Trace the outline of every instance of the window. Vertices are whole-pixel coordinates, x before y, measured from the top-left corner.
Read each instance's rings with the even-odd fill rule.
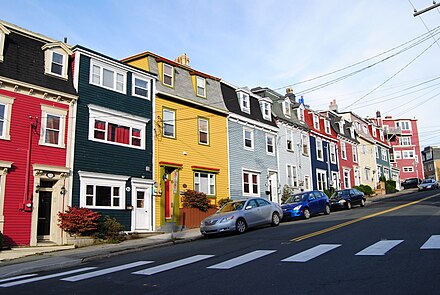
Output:
[[[400,145],[407,146],[411,145],[411,137],[409,136],[403,136],[399,138],[399,141]]]
[[[409,121],[397,121],[396,123],[396,127],[400,127],[402,131],[403,130],[411,130],[411,125]]]
[[[172,87],[174,87],[174,67],[167,64],[163,64],[163,84]]]
[[[0,62],[3,62],[4,58],[4,47],[6,36],[7,35],[10,33],[10,30],[6,28],[2,25],[0,25]]]
[[[146,125],[149,121],[149,119],[117,111],[94,105],[89,105],[89,140],[103,142],[110,144],[121,145],[134,148],[145,149],[145,139]]]
[[[351,138],[353,138],[354,140],[355,136],[355,132],[353,127],[350,127],[350,134]]]
[[[325,131],[327,134],[331,134],[330,123],[330,121],[328,120],[324,120],[325,126]]]
[[[377,159],[379,159],[380,158],[379,153],[379,149],[376,145],[374,148],[375,148],[375,154]]]
[[[253,139],[254,133],[252,129],[244,128],[243,131],[244,143],[244,147],[248,149],[253,149],[254,147]]]
[[[65,59],[65,55],[60,54],[56,52],[52,52],[51,71],[52,74],[60,75],[60,77],[63,73],[63,68],[65,65],[66,64]]]
[[[402,159],[402,156],[401,151],[394,151],[394,159]]]
[[[260,174],[258,173],[253,172],[243,171],[243,194],[246,196],[259,196],[259,182]]]
[[[327,189],[327,176],[326,171],[322,170],[317,170],[317,189],[321,191],[324,191],[324,189]]]
[[[201,144],[205,144],[205,145],[209,144],[209,122],[208,120],[203,118],[199,118],[198,121],[199,139],[199,143]]]
[[[197,96],[206,97],[206,82],[205,78],[200,77],[196,77],[196,82]]]
[[[305,177],[304,175],[304,189],[307,191],[311,189],[310,184],[310,178],[307,174]]]
[[[359,167],[355,166],[357,167],[354,167],[354,174],[355,186],[359,186],[360,184],[360,174]]]
[[[133,75],[132,91],[132,95],[144,98],[149,98],[149,80],[145,78],[143,78],[137,75]]]
[[[125,209],[125,192],[126,182],[129,177],[127,176],[104,174],[89,172],[79,171],[81,185],[80,196],[80,206],[82,207],[102,209]]]
[[[12,105],[15,99],[4,96],[0,96],[0,139],[10,140],[10,126],[12,109]]]
[[[342,119],[339,123],[339,132],[342,134],[344,134],[344,122]]]
[[[272,155],[276,154],[275,153],[274,145],[275,143],[274,136],[269,134],[266,134],[266,150],[267,154]]]
[[[341,142],[341,158],[345,160],[347,160],[347,159],[346,143],[345,142]]]
[[[383,161],[388,161],[387,149],[383,148],[382,147],[381,156]]]
[[[206,172],[194,172],[194,190],[196,191],[205,193],[207,195],[215,195],[215,174]]]
[[[250,112],[250,99],[248,94],[243,92],[238,92],[237,94],[239,99],[240,107],[241,111],[245,112],[249,114]]]
[[[57,147],[64,147],[64,137],[65,123],[67,112],[67,110],[62,109],[44,105],[41,106],[42,113],[41,128],[41,132],[39,144]]]
[[[358,159],[357,154],[357,148],[356,146],[352,146],[352,150],[353,162],[357,163]]]
[[[163,109],[163,136],[173,138],[175,138],[175,115],[176,117],[175,111],[168,109]]]
[[[362,125],[363,132],[366,134],[370,133],[368,131],[368,129],[367,125]]]
[[[384,141],[384,133],[382,129],[380,131],[379,129],[380,139],[380,140]]]
[[[390,172],[389,168],[384,167],[383,169],[384,171],[384,173],[383,173],[386,179],[389,180],[390,178]]]
[[[304,122],[305,118],[305,112],[303,108],[301,107],[299,107],[298,112],[298,114],[299,112],[298,117],[301,122]]]
[[[261,106],[262,114],[264,119],[270,121],[271,119],[271,104],[268,102],[263,101],[262,103],[261,101]]]
[[[414,172],[414,167],[410,166],[405,166],[407,167],[403,167],[403,172]]]
[[[292,152],[294,151],[293,146],[293,131],[289,129],[286,129],[286,148],[288,151],[292,151]]]
[[[402,151],[403,159],[410,159],[414,158],[414,150],[405,150],[407,151]]]
[[[367,167],[364,169],[364,174],[366,182],[367,181],[371,181],[371,169]]]
[[[289,164],[286,165],[287,169],[287,184],[293,187],[298,187],[298,182],[297,167],[293,165]]]
[[[373,137],[376,137],[377,136],[376,127],[373,126],[372,129],[372,133]]]
[[[330,159],[331,163],[336,164],[336,145],[333,143],[331,143],[330,146]]]
[[[303,134],[301,135],[302,151],[303,155],[308,156],[309,154],[309,138],[307,134]]]
[[[339,179],[338,172],[333,171],[331,172],[332,178],[332,180],[330,185],[336,189],[340,189],[341,183],[340,185]]]
[[[313,124],[314,128],[318,130],[320,129],[319,120],[319,116],[317,114],[313,114]]]
[[[317,160],[323,161],[323,147],[322,140],[320,139],[316,139],[316,146]]]
[[[291,104],[290,100],[286,98],[283,103],[283,112],[286,117],[290,118],[291,116]]]
[[[346,188],[346,189],[351,187],[350,174],[350,170],[348,169],[343,169],[344,184],[344,188]]]
[[[91,64],[90,83],[105,88],[115,91],[123,93],[127,92],[126,91],[126,72],[119,70],[108,65],[103,64],[92,60]]]

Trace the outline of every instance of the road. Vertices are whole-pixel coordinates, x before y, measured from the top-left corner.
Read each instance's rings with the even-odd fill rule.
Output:
[[[26,277],[0,282],[0,294],[223,294],[438,294],[440,289],[440,191],[416,193],[371,204],[363,208],[357,207],[351,210],[332,212],[329,216],[320,215],[310,219],[286,222],[275,228],[267,227],[252,230],[242,235],[229,235],[124,255],[86,263],[78,267],[55,272],[36,273]]]

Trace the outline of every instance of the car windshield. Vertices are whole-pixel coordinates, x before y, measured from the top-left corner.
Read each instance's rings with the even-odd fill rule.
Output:
[[[344,196],[348,196],[349,195],[349,191],[347,190],[343,190],[339,191],[336,191],[331,197],[331,198],[335,198]]]
[[[430,179],[426,179],[428,180],[423,180],[422,183],[433,183],[434,181]]]
[[[219,208],[219,212],[226,212],[237,211],[242,209],[245,203],[245,201],[237,201],[235,202],[230,202],[226,204],[220,209]]]
[[[290,196],[284,203],[286,204],[291,203],[295,203],[307,200],[308,194],[308,193],[304,194],[299,194]]]

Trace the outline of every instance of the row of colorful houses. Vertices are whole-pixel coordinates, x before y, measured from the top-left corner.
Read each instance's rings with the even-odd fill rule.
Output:
[[[362,184],[377,188],[380,176],[399,181],[400,170],[392,165],[387,129],[378,115],[375,119],[362,118],[352,112],[338,112],[336,101],[331,102],[328,110],[314,110],[287,88],[285,95],[264,87],[241,87],[191,68],[185,53],[173,61],[147,51],[120,61],[79,45],[71,46],[0,20],[0,231],[4,234],[6,245],[34,245],[47,241],[59,244],[66,244],[66,236],[57,225],[59,212],[66,210],[67,206],[86,207],[117,219],[130,232],[170,231],[178,224],[181,196],[187,190],[203,191],[214,206],[220,199],[259,196],[280,203],[282,194],[314,189],[347,188]]]

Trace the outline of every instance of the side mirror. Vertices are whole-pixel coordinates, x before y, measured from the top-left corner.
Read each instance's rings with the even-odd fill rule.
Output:
[[[246,206],[245,209],[245,210],[249,210],[253,208],[253,207],[249,205],[250,206]]]

